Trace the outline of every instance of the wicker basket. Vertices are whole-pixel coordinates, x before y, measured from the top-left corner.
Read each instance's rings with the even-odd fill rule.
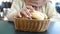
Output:
[[[14,22],[16,31],[17,30],[24,31],[37,32],[43,32],[47,30],[48,26],[50,23],[49,24],[49,19],[41,20],[31,19],[33,20],[21,18],[14,17]]]

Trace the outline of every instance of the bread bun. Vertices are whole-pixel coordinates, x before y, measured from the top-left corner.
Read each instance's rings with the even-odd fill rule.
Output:
[[[43,19],[48,18],[47,15],[42,13],[38,11],[33,11],[35,12],[31,12],[32,18],[33,18],[41,20],[45,20]]]

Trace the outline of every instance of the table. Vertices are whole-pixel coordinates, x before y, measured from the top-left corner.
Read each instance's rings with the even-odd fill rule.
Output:
[[[14,27],[14,23],[12,22],[4,21],[0,20],[0,34],[60,34],[60,22],[51,22],[51,23],[47,31],[43,32],[37,32],[39,33],[35,32],[26,32],[20,31],[16,31]]]

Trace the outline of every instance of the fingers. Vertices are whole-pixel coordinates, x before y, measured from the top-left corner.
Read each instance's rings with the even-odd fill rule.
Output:
[[[24,16],[30,18],[32,16],[31,13],[34,9],[33,8],[32,6],[26,6],[28,7],[24,8],[20,11],[20,14],[18,14],[20,18],[21,17]]]
[[[21,17],[22,17],[21,13],[19,11],[18,16]]]
[[[29,17],[27,13],[27,10],[25,9],[21,9],[23,10],[19,13],[23,15],[21,16]]]
[[[26,9],[21,9],[23,10],[19,13],[25,16],[26,17],[31,17],[31,14],[29,9],[25,8]]]
[[[31,17],[32,16],[29,9],[27,9],[25,10],[29,17]]]
[[[25,12],[21,12],[25,17],[29,17],[27,13]]]
[[[33,12],[34,10],[35,9],[31,6],[27,6],[25,7],[31,11],[29,12]]]

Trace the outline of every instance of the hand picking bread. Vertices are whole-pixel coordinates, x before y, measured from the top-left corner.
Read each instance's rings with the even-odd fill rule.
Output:
[[[41,12],[37,11],[35,11],[35,10],[31,12],[32,17],[31,15],[31,17],[27,17],[22,14],[22,18],[25,19],[34,19],[43,20],[48,18],[49,17],[45,14]]]
[[[47,15],[42,13],[38,11],[33,11],[35,12],[31,12],[32,18],[39,19],[39,20],[43,20],[48,18]]]

